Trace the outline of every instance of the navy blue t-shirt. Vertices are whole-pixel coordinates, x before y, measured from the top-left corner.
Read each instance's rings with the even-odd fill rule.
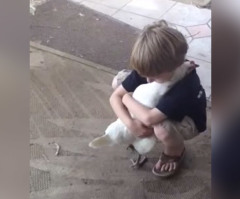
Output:
[[[158,109],[166,115],[169,119],[180,122],[185,116],[189,116],[194,122],[199,132],[206,131],[206,98],[205,91],[202,86],[199,78],[195,69],[193,71],[173,86],[160,100],[156,107]],[[147,83],[146,77],[141,77],[134,69],[129,76],[122,82],[123,87],[129,92],[133,92],[139,85]]]

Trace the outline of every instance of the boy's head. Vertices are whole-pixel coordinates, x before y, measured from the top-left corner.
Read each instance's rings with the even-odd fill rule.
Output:
[[[135,70],[141,75],[147,77],[155,77],[163,73],[171,72],[183,63],[188,49],[188,45],[184,36],[177,30],[168,26],[165,20],[161,20],[161,21],[145,27],[137,39],[134,45],[131,56],[130,61],[130,67]]]

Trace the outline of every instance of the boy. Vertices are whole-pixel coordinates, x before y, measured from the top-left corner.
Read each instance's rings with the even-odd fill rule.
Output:
[[[140,137],[148,136],[154,133],[158,140],[162,142],[164,148],[159,160],[152,170],[153,174],[162,177],[167,177],[173,175],[177,171],[185,153],[184,139],[190,139],[206,129],[206,101],[205,92],[200,83],[200,81],[195,69],[180,81],[161,98],[156,108],[150,109],[140,104],[132,98],[131,93],[141,84],[149,82],[156,81],[161,83],[170,80],[175,69],[184,63],[186,52],[187,54],[188,45],[183,35],[178,31],[169,27],[165,21],[161,21],[152,25],[145,27],[135,43],[132,52],[130,60],[130,65],[133,70],[128,77],[124,80],[120,86],[116,88],[110,98],[110,103],[115,113],[133,134]],[[129,113],[130,112],[137,118],[133,119]]]

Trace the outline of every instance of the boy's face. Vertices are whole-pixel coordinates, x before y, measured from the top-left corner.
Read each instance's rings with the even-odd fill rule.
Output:
[[[148,83],[155,81],[155,82],[162,83],[166,82],[170,80],[173,74],[173,70],[172,72],[164,72],[156,76],[146,77]]]

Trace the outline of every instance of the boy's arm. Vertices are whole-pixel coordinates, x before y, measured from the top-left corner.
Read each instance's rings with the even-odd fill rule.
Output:
[[[124,94],[123,99],[123,103],[133,115],[145,125],[149,127],[150,127],[159,123],[162,121],[167,118],[166,115],[156,108],[151,109],[143,105],[138,102],[133,98],[132,98],[131,94],[127,93],[128,94]]]
[[[153,129],[151,128],[146,127],[143,123],[136,119],[132,119],[132,118],[130,115],[128,110],[124,104],[123,105],[122,99],[125,94],[128,93],[121,84],[113,93],[110,98],[110,103],[113,109],[113,110],[119,119],[126,125],[129,130],[137,136],[145,136],[150,135],[153,133]]]
[[[122,86],[121,84],[112,94],[109,100],[113,110],[117,116],[127,127],[131,126],[132,119],[127,109],[122,102],[122,98],[127,92]]]

